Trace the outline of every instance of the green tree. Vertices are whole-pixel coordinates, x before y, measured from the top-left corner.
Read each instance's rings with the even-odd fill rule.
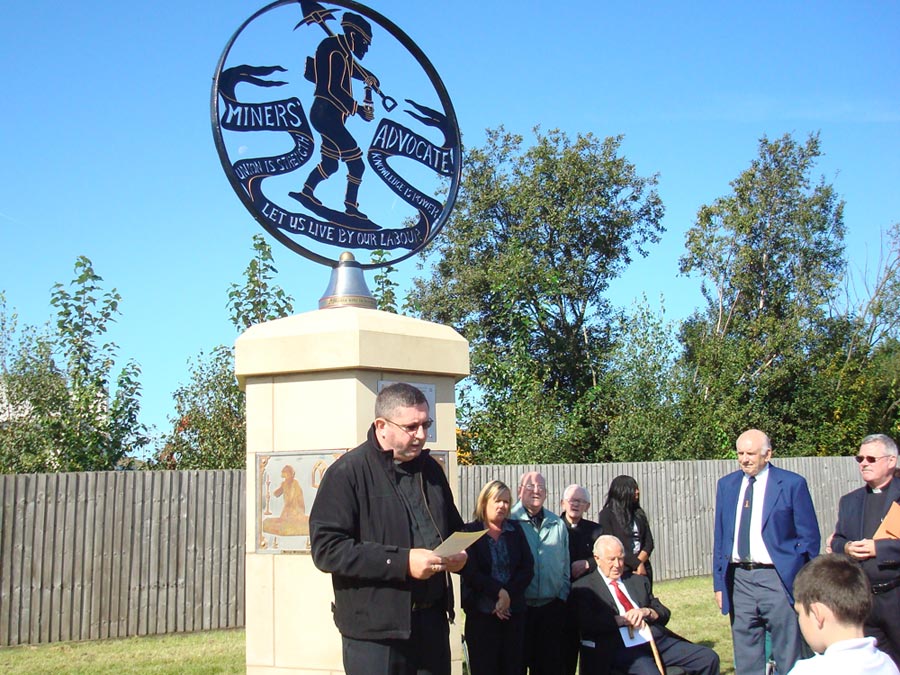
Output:
[[[244,273],[244,285],[231,284],[228,295],[228,305],[231,321],[237,330],[242,331],[256,324],[290,315],[293,311],[293,299],[280,287],[272,283],[277,271],[271,249],[262,234],[254,234],[252,240],[254,255]]]
[[[246,459],[245,396],[240,389],[234,373],[234,353],[231,347],[218,346],[208,354],[201,353],[190,363],[189,383],[179,387],[173,394],[175,407],[173,428],[159,457],[159,468],[200,469],[227,469],[244,468]]]
[[[609,431],[595,457],[599,461],[654,461],[684,459],[680,442],[682,430],[678,413],[678,404],[685,378],[678,356],[680,352],[676,327],[665,320],[664,307],[654,312],[645,298],[630,313],[622,317],[617,342],[610,354],[603,388],[604,404],[608,417]]]
[[[54,441],[53,427],[60,423],[59,411],[68,407],[68,394],[64,374],[57,367],[53,357],[53,342],[48,330],[39,330],[33,327],[19,329],[17,313],[7,311],[5,295],[0,293],[0,410],[0,473],[21,473],[42,472],[55,463],[60,451]]]
[[[471,342],[472,376],[462,417],[477,462],[573,461],[589,457],[592,445],[605,428],[594,403],[610,341],[609,326],[613,312],[603,293],[636,254],[646,255],[645,245],[659,240],[663,207],[655,189],[656,176],[642,177],[620,153],[622,137],[599,139],[588,133],[571,140],[563,131],[535,132],[535,145],[525,148],[522,137],[500,129],[488,130],[486,145],[466,152],[465,172],[454,214],[437,238],[437,260],[427,278],[416,279],[407,304],[425,318],[452,325]]]
[[[373,294],[376,300],[378,309],[384,311],[398,314],[396,290],[398,283],[393,280],[392,275],[396,272],[396,268],[392,265],[388,264],[383,266],[378,269],[374,277],[375,287]],[[379,249],[372,252],[371,257],[371,263],[383,265],[387,259],[387,252]]]
[[[870,381],[877,385],[879,392],[867,399],[872,403],[872,416],[866,433],[879,432],[889,434],[895,438],[900,437],[900,223],[896,223],[887,231],[886,242],[873,285],[860,313],[863,339],[859,340],[872,365]],[[852,354],[854,345],[847,352]]]
[[[2,375],[0,385],[5,412],[0,413],[0,458],[3,472],[95,471],[115,469],[130,457],[138,455],[147,443],[146,428],[139,422],[140,402],[140,368],[131,360],[117,373],[113,373],[117,354],[117,344],[104,341],[109,325],[119,313],[120,296],[115,289],[104,293],[90,260],[82,255],[75,262],[75,278],[68,287],[58,283],[52,288],[51,303],[57,310],[55,329],[38,330],[28,327],[17,333],[15,314],[7,315],[4,299],[2,309]]]
[[[152,464],[154,468],[205,469],[229,469],[244,468],[246,459],[246,433],[245,394],[240,389],[234,370],[234,347],[221,345],[206,353],[201,353],[189,363],[189,382],[174,392],[175,411],[170,420],[172,427]],[[232,323],[239,333],[258,323],[285,317],[293,312],[293,298],[274,282],[277,271],[271,249],[262,235],[258,234],[252,238],[253,257],[244,272],[243,285],[231,284],[228,293],[228,306]]]
[[[861,438],[870,433],[881,432],[896,437],[900,431],[900,225],[895,224],[886,234],[881,257],[868,284],[865,279],[859,284],[865,291],[858,293],[852,278],[848,278],[845,306],[833,308],[829,324],[832,348],[829,358],[823,360],[817,384],[820,394],[815,400],[822,423],[822,438],[810,443],[818,454],[843,454],[849,448],[855,448]]]
[[[732,193],[700,208],[696,222],[686,235],[686,253],[681,259],[681,272],[700,275],[706,306],[685,322],[681,336],[685,351],[685,365],[693,374],[692,389],[683,393],[683,411],[688,420],[685,443],[705,457],[723,457],[733,449],[733,439],[749,425],[762,428],[779,441],[779,453],[803,452],[801,441],[815,422],[803,409],[816,402],[809,399],[815,390],[816,370],[834,347],[826,319],[844,272],[843,245],[843,206],[833,187],[821,179],[814,183],[810,175],[821,152],[817,134],[800,143],[788,135],[776,140],[760,139],[758,158],[731,184]]]

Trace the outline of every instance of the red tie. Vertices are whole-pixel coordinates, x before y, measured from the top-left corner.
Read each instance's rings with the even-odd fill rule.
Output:
[[[623,607],[626,612],[635,608],[621,589],[618,584],[616,580],[611,580],[610,582],[619,601]]]

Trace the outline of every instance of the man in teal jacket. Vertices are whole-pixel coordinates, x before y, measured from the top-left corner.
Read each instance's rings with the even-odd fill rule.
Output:
[[[546,481],[540,473],[532,471],[523,475],[519,483],[518,492],[519,499],[511,510],[510,519],[519,521],[528,540],[535,563],[534,576],[525,593],[527,607],[526,618],[525,656],[531,675],[562,675],[564,666],[563,633],[566,621],[566,601],[570,588],[570,569],[567,528],[562,520],[552,512],[543,508],[547,495]]]

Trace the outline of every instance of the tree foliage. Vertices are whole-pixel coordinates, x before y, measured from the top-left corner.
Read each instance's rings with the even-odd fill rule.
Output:
[[[755,337],[762,347],[761,355],[768,358],[778,346],[774,328],[784,320],[799,322],[814,320],[823,313],[839,284],[844,267],[843,252],[843,201],[839,200],[833,187],[821,179],[814,185],[809,174],[821,152],[817,135],[810,135],[803,144],[786,135],[772,142],[764,136],[759,142],[759,155],[731,185],[732,193],[700,208],[696,224],[686,234],[686,252],[680,262],[682,273],[699,273],[703,280],[703,291],[719,334],[742,331]]]
[[[865,292],[839,305],[848,277],[844,255],[844,205],[833,186],[813,174],[821,152],[819,137],[760,139],[757,156],[731,184],[729,193],[700,208],[686,239],[681,271],[699,277],[704,304],[677,327],[643,302],[626,313],[609,306],[602,293],[635,252],[657,239],[661,210],[652,179],[639,179],[619,153],[619,139],[567,138],[560,134],[537,135],[537,145],[524,150],[520,137],[492,131],[485,147],[469,153],[458,211],[438,240],[440,259],[426,279],[417,280],[410,301],[426,317],[453,325],[471,342],[473,378],[460,392],[460,445],[474,462],[635,461],[732,457],[735,438],[748,427],[764,428],[783,455],[843,454],[871,432],[899,433],[900,423],[900,226],[890,230],[879,269],[865,272]],[[613,218],[607,208],[624,203],[633,210]]]
[[[189,364],[189,383],[179,387],[173,394],[174,406],[173,428],[159,458],[159,468],[200,469],[225,469],[244,468],[246,460],[245,419],[245,395],[240,389],[234,373],[234,353],[231,347],[219,346],[207,354],[201,353]]]
[[[854,291],[849,279],[844,307],[836,305],[832,312],[832,350],[824,366],[819,386],[823,393],[817,398],[824,420],[823,430],[833,442],[817,444],[819,454],[832,454],[853,446],[865,435],[875,432],[886,433],[896,438],[900,433],[900,225],[895,224],[886,234],[881,256],[868,284],[869,270],[863,270],[862,292]]]
[[[228,295],[228,306],[232,323],[238,331],[246,330],[253,325],[290,315],[293,311],[293,299],[280,286],[272,284],[274,277],[277,273],[271,248],[261,233],[252,236],[252,247],[255,252],[244,273],[244,285],[231,284]]]
[[[887,270],[870,302],[872,321],[853,311],[835,312],[835,304],[845,277],[843,203],[823,178],[813,182],[811,175],[821,151],[817,134],[801,142],[788,135],[776,140],[760,139],[758,158],[731,184],[732,193],[700,208],[696,223],[686,235],[686,253],[681,259],[681,271],[701,276],[706,304],[683,325],[684,365],[693,375],[681,397],[685,439],[699,457],[727,456],[739,431],[751,426],[762,428],[778,442],[780,454],[839,454],[879,427],[871,409],[888,394],[890,377],[873,377],[883,366],[891,367],[894,346],[885,343],[880,354],[870,338],[889,326],[889,310],[892,300],[884,293],[896,280],[896,270]]]
[[[398,286],[398,282],[394,281],[392,275],[396,272],[396,268],[392,265],[388,264],[383,266],[378,269],[374,277],[375,287],[373,294],[376,300],[377,309],[396,314],[398,311],[396,290]],[[371,259],[371,264],[384,264],[387,259],[387,252],[379,249],[372,252]]]
[[[465,171],[455,211],[437,239],[437,259],[428,278],[416,279],[407,303],[425,318],[452,325],[470,341],[472,369],[471,406],[462,408],[473,449],[494,461],[569,461],[585,457],[585,438],[597,431],[592,401],[611,339],[608,325],[613,313],[604,292],[636,254],[646,255],[646,246],[659,240],[663,207],[655,189],[657,177],[640,177],[634,165],[621,155],[621,136],[601,140],[588,133],[571,140],[563,131],[535,132],[535,145],[525,148],[522,137],[500,129],[488,130],[486,145],[466,152]]]
[[[663,305],[655,312],[645,298],[620,319],[617,341],[610,353],[603,388],[603,405],[608,417],[608,433],[595,454],[596,461],[658,461],[683,458],[681,443],[680,396],[685,383],[685,373],[678,359],[679,349],[676,326],[666,321]]]
[[[2,368],[0,378],[0,469],[6,472],[41,472],[113,470],[128,458],[137,456],[148,441],[145,428],[139,421],[141,387],[139,366],[132,361],[127,362],[118,373],[114,373],[118,345],[105,340],[109,325],[119,313],[120,296],[115,289],[105,292],[90,260],[82,255],[75,262],[75,277],[68,287],[58,283],[53,287],[50,303],[57,311],[55,328],[37,329],[29,326],[18,331],[16,313],[7,314],[4,298],[0,297],[0,357]]]

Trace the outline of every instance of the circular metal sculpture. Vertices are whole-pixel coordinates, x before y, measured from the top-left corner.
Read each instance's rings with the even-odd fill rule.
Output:
[[[222,54],[214,78],[211,106],[213,131],[219,156],[234,190],[257,221],[288,248],[321,264],[336,268],[342,251],[353,250],[387,252],[377,263],[360,263],[363,269],[392,264],[420,251],[435,237],[449,216],[459,187],[461,139],[452,104],[439,76],[425,55],[396,25],[378,13],[352,0],[325,2],[279,0],[256,12],[236,31]]]

